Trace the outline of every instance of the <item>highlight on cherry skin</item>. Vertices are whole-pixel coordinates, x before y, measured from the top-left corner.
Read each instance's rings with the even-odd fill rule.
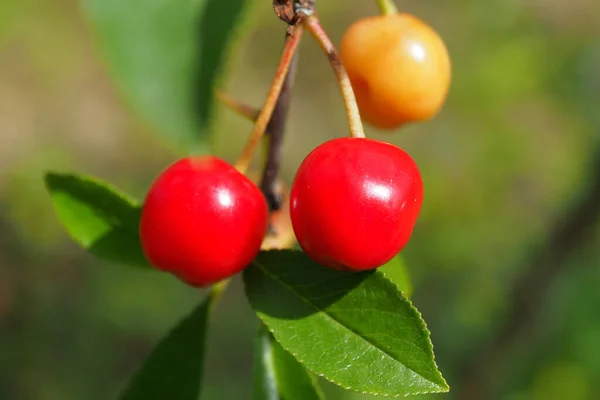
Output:
[[[377,268],[387,263],[403,249],[409,240],[421,209],[423,197],[423,185],[421,176],[415,161],[403,150],[391,144],[371,139],[346,137],[328,141],[313,150],[300,165],[293,183],[290,196],[291,217],[293,228],[299,244],[306,254],[316,262],[332,268],[357,271]]]
[[[231,165],[215,156],[199,156],[181,159],[164,170],[152,184],[143,206],[139,232],[144,254],[155,267],[174,275],[191,286],[204,287],[237,274],[250,264],[259,251],[268,225],[268,208],[264,197],[258,187]]]
[[[451,63],[447,49],[441,37],[428,25],[413,15],[402,13],[388,15],[382,15],[363,18],[352,24],[345,32],[340,45],[340,57],[347,70],[363,120],[373,126],[383,129],[394,129],[406,123],[428,120],[437,114],[443,105],[449,90],[451,78]]]

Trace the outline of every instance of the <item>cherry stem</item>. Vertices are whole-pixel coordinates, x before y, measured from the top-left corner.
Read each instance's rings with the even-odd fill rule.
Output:
[[[230,109],[239,115],[255,123],[258,116],[261,110],[259,110],[239,101],[221,90],[217,89],[215,93],[216,98],[223,104]],[[269,144],[264,139],[263,142],[265,149],[264,153],[267,154],[269,150]],[[263,137],[269,136],[269,126]],[[277,108],[276,106],[272,119],[277,112]],[[267,158],[265,158],[265,165],[267,162]]]
[[[240,115],[252,121],[256,121],[257,118],[260,112],[259,110],[237,100],[231,96],[221,90],[217,90],[215,94],[218,100],[227,107],[235,112]]]
[[[336,75],[344,101],[351,136],[357,138],[365,138],[364,130],[354,92],[346,70],[340,59],[338,52],[320,23],[318,17],[314,16],[309,16],[306,21],[307,28],[323,50],[327,55],[331,65]]]
[[[230,109],[239,115],[255,123],[258,115],[261,111],[237,100],[231,96],[220,90],[217,90],[215,93],[216,98],[223,104]],[[263,142],[265,149],[265,155],[268,151],[269,147],[267,142],[264,139]],[[264,135],[263,139],[269,135],[268,126],[267,130]],[[274,114],[275,116],[276,110],[275,108]],[[266,164],[266,157],[265,162]]]
[[[249,166],[273,113],[279,97],[291,63],[293,59],[302,35],[303,29],[302,23],[297,25],[288,27],[289,33],[279,64],[269,90],[265,101],[258,115],[253,129],[239,159],[235,165],[236,169],[242,173],[244,173],[248,170]]]
[[[275,189],[276,182],[280,167],[283,139],[285,132],[285,125],[290,104],[292,91],[295,79],[298,53],[296,53],[289,68],[285,82],[270,120],[263,137],[265,158],[264,159],[264,168],[259,186],[265,197],[269,206],[270,211],[275,211],[281,208],[281,200],[280,196]],[[259,110],[237,100],[221,90],[216,90],[215,94],[218,100],[228,108],[249,120],[255,122],[259,112]]]
[[[393,1],[394,0],[377,0],[378,7],[380,8],[382,14],[386,15],[390,15],[397,14],[398,10],[396,6]]]

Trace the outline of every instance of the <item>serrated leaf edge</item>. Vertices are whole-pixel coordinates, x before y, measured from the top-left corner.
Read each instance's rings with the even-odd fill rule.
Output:
[[[445,379],[442,374],[436,362],[434,348],[433,343],[431,340],[431,333],[427,326],[422,314],[406,296],[400,286],[392,280],[382,271],[376,271],[383,277],[399,291],[402,295],[402,299],[409,304],[409,305],[418,316],[418,320],[426,334],[429,350],[431,351],[433,364],[438,372],[441,379],[446,386],[446,390],[439,392],[430,392],[433,393],[446,393],[450,391],[450,387]],[[425,393],[418,393],[421,394],[427,394]]]
[[[427,339],[428,348],[431,352],[434,365],[441,379],[446,387],[441,387],[440,390],[418,391],[407,394],[394,395],[394,394],[363,391],[351,386],[345,386],[326,376],[327,374],[319,373],[308,367],[300,357],[295,353],[291,351],[282,343],[276,337],[275,332],[257,312],[257,316],[280,345],[287,351],[302,365],[311,372],[346,390],[352,391],[366,395],[371,395],[385,397],[396,398],[407,397],[417,395],[445,393],[449,392],[450,388],[440,371],[435,360],[435,355],[433,351],[433,345],[430,339],[430,332],[427,327],[422,315],[418,310],[404,295],[399,286],[389,279],[386,275],[379,271],[376,272],[380,274],[402,294],[400,297],[402,301],[405,301],[413,311],[415,311],[418,317],[418,322],[424,330]],[[264,268],[255,260],[250,264],[254,264],[264,272]],[[270,250],[267,252],[292,252],[288,250]],[[253,309],[255,309],[253,302],[246,296]],[[244,274],[243,279],[246,285],[246,279]],[[289,285],[283,285],[287,288]],[[267,275],[270,275],[267,270]]]

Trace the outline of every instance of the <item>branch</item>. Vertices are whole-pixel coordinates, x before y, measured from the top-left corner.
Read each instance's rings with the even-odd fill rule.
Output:
[[[297,51],[293,56],[280,94],[274,110],[266,129],[267,141],[267,157],[259,186],[267,201],[270,211],[276,211],[280,209],[282,200],[280,195],[276,189],[276,183],[280,168],[283,142],[288,114],[296,75],[298,60]],[[311,0],[298,1],[294,0],[273,0],[273,7],[278,17],[291,26],[286,33],[286,44],[290,37],[291,28],[304,16],[312,14],[315,1]]]
[[[295,53],[289,67],[281,92],[266,130],[267,140],[267,156],[263,172],[259,186],[265,197],[271,211],[275,211],[281,209],[281,197],[276,190],[276,181],[280,170],[282,150],[287,118],[291,100],[296,75],[298,60],[298,53]],[[289,37],[289,33],[286,33],[286,42]]]

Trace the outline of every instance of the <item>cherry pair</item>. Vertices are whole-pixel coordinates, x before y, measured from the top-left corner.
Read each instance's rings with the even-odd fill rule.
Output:
[[[290,206],[292,225],[300,246],[315,262],[337,269],[363,270],[377,268],[393,258],[407,244],[421,207],[423,192],[422,182],[417,166],[406,152],[390,144],[370,139],[340,138],[326,142],[312,151],[300,166],[291,189]],[[215,157],[184,158],[168,167],[156,180],[150,189],[143,208],[140,229],[142,246],[149,261],[158,268],[169,272],[191,285],[202,287],[237,274],[250,264],[259,251],[267,229],[268,211],[264,197],[256,185],[230,165]]]
[[[310,153],[298,169],[290,194],[290,215],[292,227],[299,245],[316,262],[335,269],[364,270],[376,268],[391,260],[408,242],[421,208],[423,187],[419,170],[410,156],[399,148],[387,143],[363,138],[341,138],[325,142]],[[250,264],[259,251],[267,230],[269,214],[264,196],[250,180],[232,166],[214,156],[184,158],[165,170],[152,185],[143,208],[140,229],[142,246],[149,261],[158,268],[169,272],[193,286],[205,286],[235,275]],[[346,31],[340,47],[340,56],[348,74],[362,118],[373,125],[385,129],[392,129],[404,123],[429,119],[439,111],[447,95],[450,79],[450,63],[446,47],[436,32],[417,18],[407,14],[393,13],[359,20]]]

